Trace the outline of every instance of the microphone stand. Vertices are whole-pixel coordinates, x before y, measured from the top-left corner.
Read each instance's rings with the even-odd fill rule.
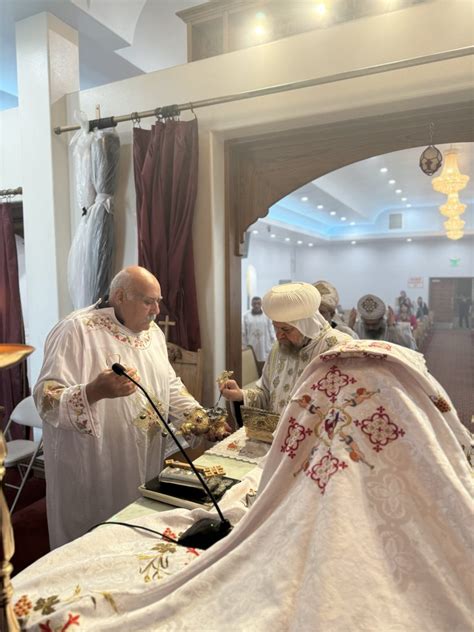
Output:
[[[231,523],[225,518],[213,494],[206,483],[204,478],[194,465],[179,442],[170,426],[158,409],[145,389],[134,379],[128,374],[123,366],[118,363],[114,363],[111,368],[117,375],[124,376],[136,385],[144,394],[166,429],[173,439],[182,454],[210,498],[216,510],[219,517],[219,521],[209,518],[205,518],[197,521],[179,537],[178,543],[184,546],[195,548],[206,549],[224,537],[231,531],[232,527]]]

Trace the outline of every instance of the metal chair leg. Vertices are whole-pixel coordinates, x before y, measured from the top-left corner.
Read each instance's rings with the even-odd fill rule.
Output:
[[[16,495],[14,500],[10,509],[10,513],[12,514],[19,499],[21,493],[27,481],[28,477],[33,465],[36,458],[42,446],[42,439],[38,445],[29,463],[26,471]]]

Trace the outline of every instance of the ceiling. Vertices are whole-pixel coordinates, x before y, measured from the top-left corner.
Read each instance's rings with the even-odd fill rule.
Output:
[[[342,168],[310,182],[282,199],[270,208],[268,215],[250,228],[256,238],[295,244],[302,240],[302,245],[319,242],[336,243],[342,241],[384,239],[411,239],[444,237],[443,217],[439,211],[439,206],[445,203],[447,196],[433,191],[431,177],[425,175],[419,167],[419,158],[425,146],[374,157]],[[474,225],[472,207],[474,200],[474,178],[472,172],[474,164],[474,143],[458,143],[454,145],[438,145],[443,154],[452,147],[458,152],[458,162],[461,173],[469,175],[470,179],[465,189],[460,192],[459,199],[468,206],[462,218],[466,222],[465,235],[474,234]],[[401,214],[402,228],[389,229],[389,217],[394,214]],[[441,168],[433,177],[440,175]]]
[[[0,110],[16,107],[18,103],[16,68],[15,23],[38,13],[49,12],[79,32],[80,82],[81,90],[180,64],[186,63],[186,25],[176,16],[176,12],[204,2],[206,0],[0,0]]]

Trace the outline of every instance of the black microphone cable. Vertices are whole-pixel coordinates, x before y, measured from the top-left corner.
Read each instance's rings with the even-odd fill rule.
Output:
[[[168,422],[164,418],[147,392],[140,384],[128,374],[123,366],[118,363],[114,363],[111,368],[118,375],[127,377],[132,382],[141,390],[151,405],[153,409],[174,441],[211,500],[218,514],[221,524],[217,529],[210,519],[203,519],[202,529],[205,530],[204,521],[210,522],[207,526],[213,531],[212,535],[208,531],[209,541],[208,545],[201,539],[197,532],[195,534],[192,526],[189,530],[191,532],[188,537],[186,532],[183,534],[181,544],[186,543],[190,546],[194,546],[188,542],[196,542],[195,546],[198,548],[206,548],[222,537],[228,534],[232,528],[230,521],[225,518],[213,494],[202,476],[190,459],[176,437]],[[194,526],[198,529],[199,520]],[[196,535],[196,540],[193,539]],[[211,540],[215,537],[214,541]]]

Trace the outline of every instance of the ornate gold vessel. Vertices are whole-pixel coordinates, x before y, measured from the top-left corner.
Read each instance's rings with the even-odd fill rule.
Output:
[[[266,442],[267,443],[272,443],[273,439],[273,433],[277,426],[279,419],[279,415],[262,409],[244,406],[241,406],[241,413],[243,424],[246,429],[246,433],[249,438]]]

